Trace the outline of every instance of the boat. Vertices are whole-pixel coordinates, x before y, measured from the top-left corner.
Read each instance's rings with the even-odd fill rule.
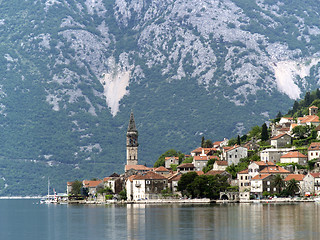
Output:
[[[47,196],[41,199],[40,200],[40,204],[56,204],[58,202],[57,197],[55,190],[56,189],[53,189],[54,195],[50,195],[49,193],[50,189],[50,181],[48,177],[48,191]]]

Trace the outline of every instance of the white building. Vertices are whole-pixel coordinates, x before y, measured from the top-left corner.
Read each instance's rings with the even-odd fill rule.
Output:
[[[236,145],[232,147],[226,150],[225,150],[223,154],[224,154],[223,158],[228,162],[228,165],[234,164],[236,165],[238,164],[240,159],[248,156],[248,150],[247,148]]]
[[[261,161],[266,162],[271,162],[275,163],[280,162],[280,160],[281,156],[282,156],[295,149],[296,148],[282,148],[278,149],[271,148],[267,149],[266,149],[260,152],[260,155]]]
[[[295,152],[290,152],[280,157],[280,163],[296,163],[302,165],[306,165],[308,160],[308,157],[297,151],[293,151]]]
[[[312,143],[311,143],[308,149],[308,159],[309,161],[313,159],[318,159],[320,156],[320,142],[314,142]]]

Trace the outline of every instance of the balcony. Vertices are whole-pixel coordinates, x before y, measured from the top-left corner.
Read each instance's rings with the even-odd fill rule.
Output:
[[[135,187],[139,187],[137,188],[141,187],[141,184],[139,183],[137,183],[136,182]]]

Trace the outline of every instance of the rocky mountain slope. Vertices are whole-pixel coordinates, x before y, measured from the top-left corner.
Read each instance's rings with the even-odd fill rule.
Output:
[[[319,6],[315,1],[259,0],[197,0],[143,0],[47,0],[21,1],[0,1],[0,134],[1,138],[0,183],[0,195],[15,194],[32,194],[45,191],[45,181],[39,181],[50,175],[59,191],[64,191],[65,181],[80,178],[103,177],[115,171],[121,172],[125,163],[125,136],[130,110],[134,111],[138,129],[140,146],[139,158],[141,163],[151,163],[163,152],[171,147],[186,152],[199,145],[201,136],[215,140],[243,133],[253,125],[262,123],[272,117],[280,110],[285,111],[305,92],[319,86],[320,36]],[[31,187],[26,188],[23,183],[27,177]]]

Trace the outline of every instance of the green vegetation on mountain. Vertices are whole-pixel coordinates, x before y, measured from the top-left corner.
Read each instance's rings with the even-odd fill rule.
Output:
[[[137,3],[130,1],[86,1],[82,0],[50,1],[13,1],[0,1],[0,115],[1,159],[0,184],[0,195],[14,195],[39,194],[46,191],[45,184],[36,184],[49,175],[57,190],[64,193],[66,180],[97,177],[102,178],[113,172],[122,172],[125,161],[125,133],[130,111],[134,109],[139,135],[139,163],[150,165],[167,149],[173,148],[188,152],[198,146],[202,136],[208,137],[203,146],[211,146],[210,141],[239,135],[241,143],[253,138],[266,138],[260,130],[244,135],[252,126],[259,125],[280,111],[285,112],[299,96],[318,85],[318,76],[320,44],[319,3],[309,2],[264,0],[259,2],[235,0],[229,1],[197,1],[198,8],[191,8],[195,1],[141,1]],[[293,81],[301,94],[291,95],[292,85],[282,90],[275,78],[275,71],[283,72],[280,64],[286,60],[294,70]],[[20,171],[31,172],[34,179],[26,189],[21,183],[23,179]],[[296,116],[305,114],[297,100],[291,115]],[[305,105],[314,101],[312,93],[304,99]],[[300,74],[301,68],[306,75]]]

